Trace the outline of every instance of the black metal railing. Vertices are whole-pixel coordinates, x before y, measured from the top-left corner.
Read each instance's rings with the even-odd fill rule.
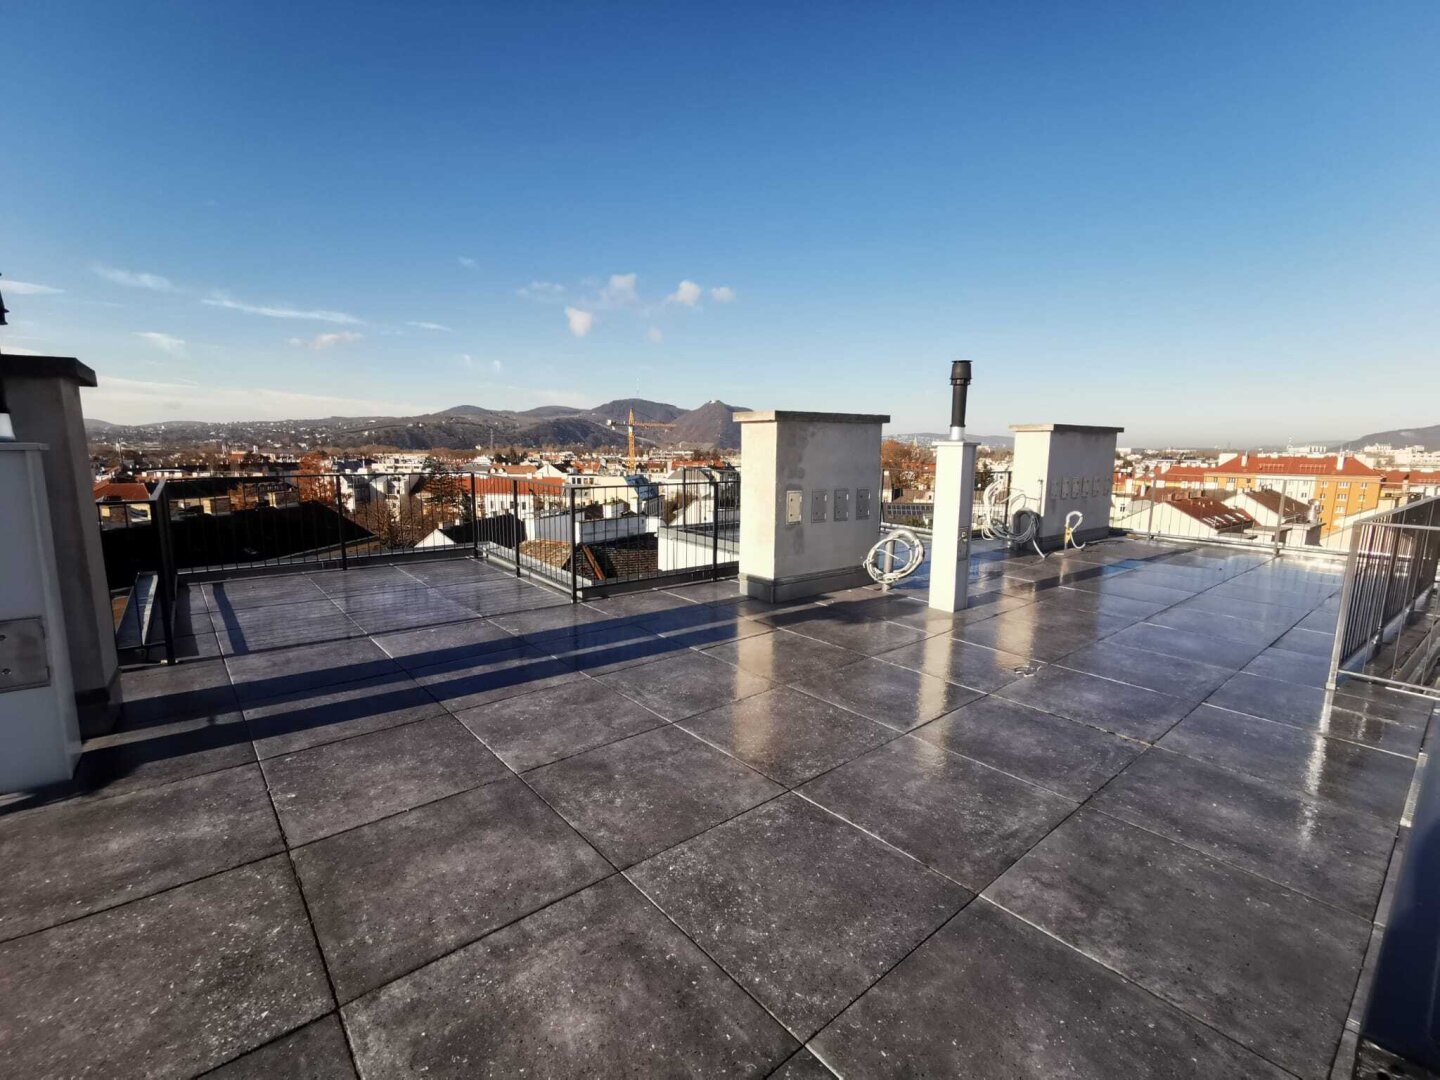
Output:
[[[738,565],[740,494],[738,473],[689,468],[666,480],[581,474],[559,479],[442,471],[407,473],[315,473],[162,481],[146,500],[97,500],[96,507],[108,577],[116,610],[117,641],[146,651],[162,643],[168,660],[174,661],[176,598],[181,584],[277,571],[342,568],[414,558],[478,557],[567,591],[575,601],[650,583],[716,579],[735,575]]]
[[[1426,610],[1434,598],[1440,555],[1440,497],[1430,497],[1354,522],[1327,687],[1334,690],[1342,676],[1403,688],[1424,689],[1424,676],[1440,645],[1440,619]],[[1373,669],[1378,656],[1379,670]]]

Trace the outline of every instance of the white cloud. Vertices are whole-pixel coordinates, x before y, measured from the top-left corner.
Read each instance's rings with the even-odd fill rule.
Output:
[[[700,285],[687,279],[681,281],[674,293],[667,297],[666,302],[679,304],[689,307],[695,307],[700,299],[703,291]]]
[[[457,261],[460,266],[467,269],[474,269],[478,267],[478,261],[472,257],[464,256],[458,256]]]
[[[337,345],[346,344],[362,340],[364,335],[356,332],[348,331],[341,331],[330,333],[321,333],[310,339],[290,338],[290,344],[294,346],[320,350],[331,348]]]
[[[601,295],[602,302],[608,306],[620,306],[636,303],[638,299],[636,288],[638,275],[634,273],[628,274],[612,274]]]
[[[531,283],[516,290],[517,294],[523,298],[534,300],[549,301],[557,300],[565,294],[566,290],[565,286],[556,283],[543,281],[532,281]]]
[[[658,327],[653,326],[648,329],[646,336],[650,342],[657,344],[663,343],[664,338],[662,330]]]
[[[501,361],[497,359],[491,361],[492,370],[497,374],[503,371],[503,365]]]
[[[137,336],[156,346],[163,351],[175,356],[184,355],[186,344],[184,340],[164,332],[147,331],[149,332],[137,332]]]
[[[91,268],[94,273],[111,283],[133,288],[141,288],[154,291],[167,292],[175,291],[175,285],[167,278],[157,274],[129,271],[97,264]]]
[[[567,306],[565,312],[570,332],[578,338],[583,338],[589,333],[593,325],[594,318],[593,313]]]
[[[731,303],[737,298],[735,290],[728,286],[720,286],[709,289],[711,298],[718,303]]]
[[[460,359],[461,366],[467,369],[474,369],[477,363],[471,354],[461,354]],[[489,366],[493,372],[498,373],[503,372],[503,365],[500,360],[494,359],[489,362]]]
[[[406,325],[414,328],[433,331],[449,332],[453,329],[443,324],[425,321],[408,321]]]
[[[238,387],[219,386],[208,380],[202,383],[141,381],[106,374],[98,387],[83,390],[86,415],[103,417],[113,422],[140,423],[179,419],[195,419],[219,421],[238,420],[288,419],[336,415],[366,416],[389,415],[416,415],[435,411],[437,404],[359,399],[267,389],[253,385]]]
[[[7,292],[13,295],[49,295],[61,293],[65,291],[55,287],[4,278],[0,278],[0,294]]]
[[[234,300],[223,294],[215,294],[202,301],[208,305],[273,318],[320,321],[348,325],[360,325],[362,320],[343,312],[320,309],[298,309],[286,306],[272,305],[254,305]]]

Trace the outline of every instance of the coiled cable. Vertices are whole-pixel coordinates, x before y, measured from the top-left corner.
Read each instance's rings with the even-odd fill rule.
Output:
[[[907,529],[896,529],[882,537],[868,552],[863,564],[872,579],[887,588],[915,572],[923,562],[925,554],[923,544],[916,534]],[[896,547],[902,545],[906,550],[906,558],[900,565],[896,566]],[[877,565],[877,555],[884,559],[883,565]]]

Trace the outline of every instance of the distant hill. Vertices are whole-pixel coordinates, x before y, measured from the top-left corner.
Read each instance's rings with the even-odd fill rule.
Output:
[[[1428,449],[1440,449],[1440,424],[1412,429],[1395,429],[1367,434],[1351,440],[1346,444],[1356,449],[1373,444],[1389,444],[1397,448],[1406,446],[1421,445]]]
[[[654,445],[682,443],[698,447],[737,448],[739,427],[730,420],[731,407],[715,401],[691,412],[671,404],[635,398],[613,400],[591,409],[554,405],[519,411],[487,408],[466,403],[429,414],[393,417],[380,416],[229,422],[179,421],[137,425],[118,425],[99,420],[87,420],[87,434],[97,441],[137,444],[184,445],[206,442],[269,446],[327,446],[342,450],[368,446],[389,446],[408,450],[449,449],[519,445],[589,449],[622,448],[625,443],[624,423],[633,408],[637,422],[676,423],[675,429],[640,429],[637,440]]]
[[[748,411],[745,406],[733,406],[715,399],[696,409],[682,414],[673,421],[674,426],[664,432],[663,442],[675,445],[721,449],[737,449],[740,445],[740,425],[734,422],[733,414],[738,411]]]
[[[626,421],[632,408],[636,422],[655,422],[668,423],[685,414],[685,410],[674,405],[635,398],[617,399],[585,411],[585,415],[605,420]]]

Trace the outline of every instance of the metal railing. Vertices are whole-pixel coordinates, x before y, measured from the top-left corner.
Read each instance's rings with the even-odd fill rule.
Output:
[[[562,589],[576,601],[649,584],[734,577],[738,567],[740,492],[738,473],[696,469],[663,480],[591,475],[546,479],[462,472],[386,473],[307,473],[162,481],[146,500],[97,500],[96,511],[116,619],[117,641],[144,651],[163,643],[167,660],[174,661],[175,598],[180,584],[275,572],[329,569],[414,559],[477,557]]]
[[[1440,691],[1425,685],[1430,668],[1440,650],[1440,618],[1430,609],[1435,599],[1437,568],[1440,564],[1440,499],[1437,495],[1358,520],[1352,528],[1327,689],[1333,692],[1344,677],[1440,697]]]
[[[1348,491],[1337,493],[1324,516],[1314,483],[1280,479],[1257,488],[1150,488],[1139,494],[1112,491],[1110,528],[1154,540],[1175,540],[1248,548],[1281,556],[1295,554],[1342,559],[1349,549],[1354,525],[1370,507],[1361,507],[1358,487],[1354,513],[1347,513]]]

